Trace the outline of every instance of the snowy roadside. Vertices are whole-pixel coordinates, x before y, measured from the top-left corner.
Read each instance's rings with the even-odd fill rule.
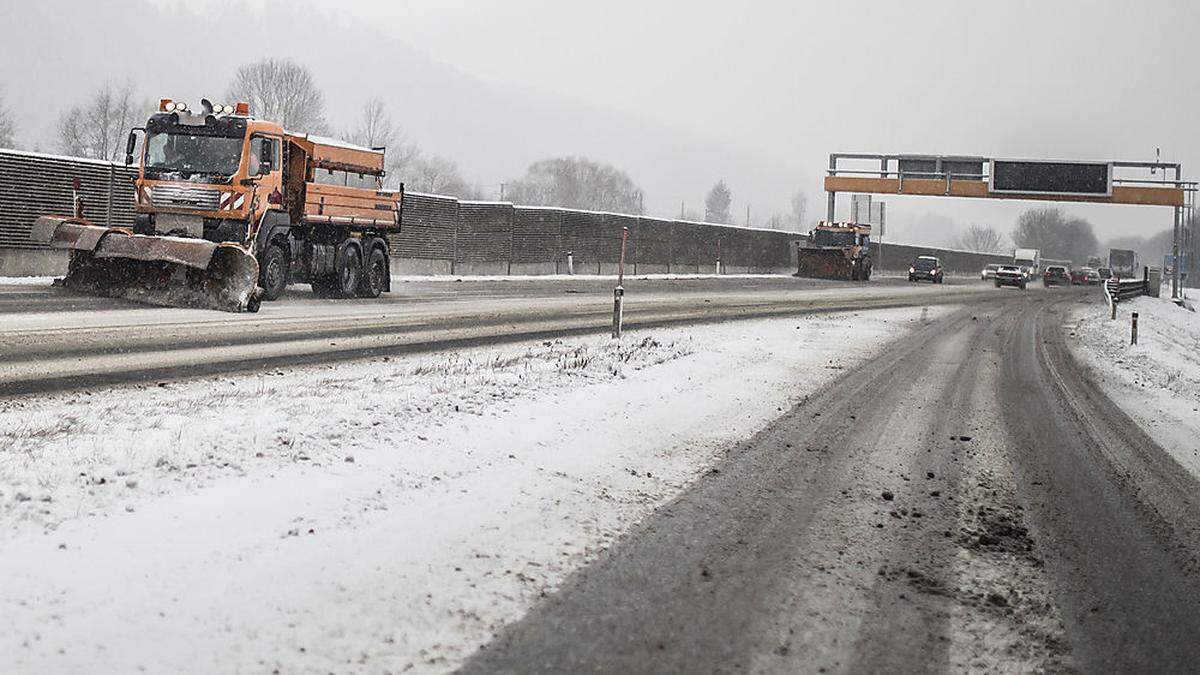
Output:
[[[1110,320],[1107,306],[1101,301],[1076,309],[1073,314],[1077,339],[1072,344],[1073,352],[1092,368],[1108,395],[1185,468],[1200,478],[1200,314],[1178,307],[1165,298],[1141,297],[1119,305],[1118,320]],[[1130,312],[1139,312],[1139,344],[1130,346]]]
[[[211,672],[444,671],[452,668],[640,519],[682,490],[722,452],[916,325],[950,308],[912,308],[632,332],[620,343],[592,337],[222,378],[0,402],[0,605],[9,629],[0,633],[0,672]]]
[[[17,277],[0,276],[0,286],[50,286],[57,277],[49,276],[39,276]]]

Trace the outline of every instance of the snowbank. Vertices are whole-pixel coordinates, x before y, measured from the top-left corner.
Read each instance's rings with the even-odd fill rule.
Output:
[[[9,277],[0,276],[0,285],[19,286],[51,286],[56,277],[48,276]]]
[[[1200,314],[1177,306],[1165,298],[1142,297],[1118,305],[1118,320],[1110,320],[1107,305],[1097,303],[1074,311],[1076,341],[1072,346],[1075,353],[1096,372],[1108,395],[1184,467],[1200,478]],[[1130,313],[1139,312],[1139,344],[1130,346]]]
[[[565,274],[547,274],[543,275],[392,275],[392,283],[417,282],[457,282],[540,281],[544,282],[573,280],[578,281],[586,281],[617,280],[617,274],[604,275],[586,274],[569,275]],[[759,279],[772,276],[790,276],[783,273],[731,274],[700,273],[680,273],[676,274],[626,274],[626,280],[693,280],[716,279]]]
[[[0,672],[212,672],[445,671],[455,666],[640,519],[677,494],[723,452],[806,396],[944,308],[913,308],[631,332],[620,343],[592,337],[167,384],[0,402],[0,608],[7,626],[0,634]]]

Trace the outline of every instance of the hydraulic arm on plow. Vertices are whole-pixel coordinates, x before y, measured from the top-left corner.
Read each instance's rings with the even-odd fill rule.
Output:
[[[275,300],[291,281],[309,282],[318,294],[340,297],[375,297],[390,288],[389,252],[386,235],[399,230],[403,191],[383,191],[384,151],[286,131],[278,124],[252,118],[246,105],[222,106],[203,101],[201,112],[193,113],[183,104],[164,99],[145,127],[130,133],[126,163],[133,163],[137,131],[145,134],[135,186],[135,226],[131,229],[91,223],[76,203],[75,216],[45,216],[36,220],[31,238],[71,252],[70,268],[61,285],[81,291],[159,304],[204,307],[234,311],[257,311],[260,300]]]

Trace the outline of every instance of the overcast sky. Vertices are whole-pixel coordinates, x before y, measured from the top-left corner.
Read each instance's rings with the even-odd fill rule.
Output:
[[[1152,159],[1160,146],[1165,160],[1182,162],[1200,176],[1200,142],[1196,130],[1200,100],[1196,70],[1200,3],[1189,1],[1020,2],[906,1],[746,2],[664,1],[480,0],[341,0],[314,4],[320,13],[334,13],[345,27],[363,26],[381,31],[454,68],[489,81],[520,85],[594,105],[724,144],[807,186],[813,210],[820,208],[820,180],[830,151],[958,153],[1008,157],[1108,159]],[[888,213],[911,221],[945,216],[959,223],[994,222],[1005,232],[1023,205],[902,199]],[[1102,237],[1170,226],[1170,210],[1076,207],[1072,210],[1093,219]],[[765,196],[767,188],[742,190],[765,202],[762,211],[785,209],[787,194]],[[228,5],[227,0],[188,0],[186,7],[207,13]],[[269,15],[274,10],[268,1],[252,0],[243,3]],[[336,45],[314,45],[316,56]],[[163,7],[178,6],[174,0],[154,0]]]

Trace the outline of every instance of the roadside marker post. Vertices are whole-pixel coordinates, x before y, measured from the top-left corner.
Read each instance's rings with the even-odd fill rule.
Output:
[[[574,275],[573,251],[566,251],[567,263],[567,275]]]
[[[614,302],[612,332],[612,338],[619,339],[622,333],[623,309],[623,297],[624,293],[623,282],[626,252],[626,245],[629,231],[627,226],[622,228],[621,249],[618,270],[618,283],[614,290]]]
[[[1138,345],[1138,312],[1132,312],[1131,319],[1131,345]]]

